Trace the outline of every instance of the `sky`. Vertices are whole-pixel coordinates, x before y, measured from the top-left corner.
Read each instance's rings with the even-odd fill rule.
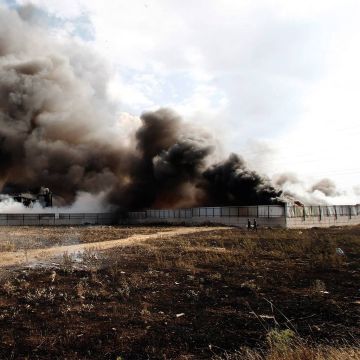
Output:
[[[0,0],[1,5],[11,8],[32,4],[36,6],[33,16],[34,20],[48,27],[50,35],[57,39],[70,38],[93,49],[107,63],[111,76],[106,91],[114,106],[114,116],[120,117],[129,114],[135,118],[145,111],[165,107],[172,107],[188,122],[204,128],[217,138],[223,153],[235,152],[243,155],[251,167],[270,176],[285,172],[295,173],[307,184],[326,177],[332,179],[343,196],[342,201],[360,202],[360,172],[358,144],[360,133],[360,108],[358,102],[360,95],[360,2],[356,0],[318,0],[314,1],[260,0],[125,0],[61,0]]]

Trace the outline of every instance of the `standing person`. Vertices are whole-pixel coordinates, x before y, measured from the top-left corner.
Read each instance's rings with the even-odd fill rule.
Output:
[[[256,232],[257,230],[257,223],[256,219],[254,219],[253,224],[253,228]]]
[[[247,221],[247,229],[250,230],[251,230],[251,222],[249,218]]]

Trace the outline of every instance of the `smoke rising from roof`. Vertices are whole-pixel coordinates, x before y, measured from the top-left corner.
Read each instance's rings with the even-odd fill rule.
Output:
[[[289,172],[288,173],[284,173],[275,175],[273,180],[275,184],[281,187],[287,184],[296,184],[301,183],[301,182],[297,176],[296,174]]]
[[[213,165],[203,173],[204,179],[204,187],[212,205],[221,204],[230,205],[238,203],[239,205],[244,204],[268,204],[281,195],[281,191],[275,189],[267,178],[261,176],[257,173],[248,169],[244,160],[239,156],[235,154],[231,154],[228,159],[220,163]]]
[[[79,192],[71,206],[53,207],[51,209],[42,207],[40,203],[35,203],[30,207],[25,206],[21,203],[17,201],[12,197],[4,194],[0,194],[0,213],[48,213],[86,213],[91,212],[95,213],[110,212],[115,209],[105,201],[106,194],[102,192],[96,194],[92,194],[83,192]]]
[[[298,201],[306,205],[313,205],[318,204],[327,205],[338,202],[347,203],[351,202],[344,192],[339,191],[335,183],[330,179],[324,178],[309,185],[302,181],[295,173],[283,173],[274,175],[272,180],[274,184],[282,189],[282,196],[283,201],[291,202]]]
[[[327,196],[335,196],[339,194],[339,192],[338,192],[335,184],[332,180],[325,178],[324,178],[313,185],[310,190],[312,192],[316,191],[316,190],[321,192]]]
[[[108,202],[132,209],[154,206],[178,206],[221,203],[228,204],[255,202],[260,198],[269,203],[276,194],[259,175],[246,170],[244,162],[233,156],[226,162],[208,167],[211,160],[211,154],[215,151],[212,139],[202,131],[188,128],[175,113],[168,109],[144,113],[141,118],[142,123],[134,135],[134,146],[121,146],[121,134],[114,134],[115,123],[111,115],[111,107],[106,98],[107,69],[98,58],[87,49],[69,41],[61,43],[47,37],[42,29],[26,22],[14,11],[10,12],[2,9],[0,15],[0,171],[2,189],[20,191],[37,189],[44,184],[52,189],[61,205],[72,203],[80,191],[95,194],[106,192]]]
[[[235,205],[270,204],[282,194],[273,186],[268,179],[249,169],[241,156],[231,154],[228,159],[214,164],[215,142],[205,131],[186,125],[179,116],[167,108],[142,114],[140,127],[131,136],[133,142],[126,146],[114,115],[114,108],[107,98],[107,87],[109,72],[104,61],[90,50],[70,40],[57,40],[48,36],[43,29],[25,20],[16,12],[0,9],[0,188],[5,192],[37,190],[43,185],[52,189],[60,206],[72,204],[80,194],[91,194],[106,204],[112,204],[125,209],[141,209],[149,207],[178,207],[204,205]],[[331,189],[331,183],[316,186],[326,195]],[[286,182],[279,180],[278,185],[282,185]]]

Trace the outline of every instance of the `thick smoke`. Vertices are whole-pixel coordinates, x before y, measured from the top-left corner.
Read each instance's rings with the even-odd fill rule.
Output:
[[[168,109],[161,109],[155,112],[149,112],[142,115],[142,125],[136,133],[136,155],[132,157],[132,163],[129,167],[129,181],[127,185],[122,184],[113,195],[119,204],[126,204],[127,208],[160,207],[172,207],[202,205],[235,205],[273,202],[281,194],[275,191],[267,180],[254,172],[247,169],[243,160],[232,154],[227,161],[209,166],[211,155],[215,149],[209,137],[200,132],[196,135],[184,126],[178,116]]]
[[[108,72],[100,59],[87,49],[68,40],[61,42],[49,38],[42,29],[26,22],[16,12],[0,9],[0,189],[6,193],[36,191],[43,185],[51,189],[60,205],[72,204],[79,194],[105,194],[106,202],[127,209],[140,209],[150,207],[173,207],[203,205],[232,205],[270,203],[280,195],[265,178],[247,168],[243,159],[233,154],[228,160],[212,165],[212,155],[215,150],[214,141],[204,132],[185,125],[178,115],[167,109],[144,113],[141,117],[141,125],[133,135],[133,145],[123,146],[123,135],[117,131],[116,122],[111,115],[113,109],[106,96]]]
[[[127,181],[119,184],[111,194],[111,198],[116,199],[117,203],[128,208],[141,208],[153,206],[158,207],[165,207],[193,205],[198,203],[196,184],[206,166],[207,157],[211,154],[213,148],[209,143],[207,138],[202,136],[190,136],[189,131],[178,116],[168,109],[161,109],[157,111],[144,113],[141,117],[142,124],[135,134],[135,140],[136,146],[134,152],[126,154],[130,160],[127,165]]]
[[[296,202],[300,202],[306,205],[329,205],[335,203],[342,203],[346,204],[352,202],[351,195],[349,196],[344,192],[339,191],[333,181],[327,178],[322,179],[311,184],[310,185],[300,180],[296,174],[292,173],[275,174],[273,178],[273,183],[282,188],[282,194],[281,196],[282,200],[291,203]]]
[[[51,209],[51,213],[73,213],[102,212],[110,212],[114,210],[113,206],[107,203],[105,199],[106,195],[105,193],[101,192],[97,194],[92,194],[83,192],[79,192],[71,206],[54,207]],[[31,207],[25,207],[22,203],[18,202],[8,195],[0,194],[0,213],[49,213],[49,208],[43,208],[40,203],[36,203]]]
[[[273,180],[275,185],[277,185],[280,187],[282,187],[288,184],[297,184],[301,183],[301,182],[297,176],[296,174],[289,172],[285,173],[275,175]]]
[[[269,180],[252,171],[247,168],[244,160],[236,154],[231,154],[228,159],[218,164],[213,165],[203,173],[204,180],[203,187],[206,191],[208,198],[209,205],[223,204],[228,205],[268,204],[273,203],[275,199],[281,195],[281,192],[276,190],[271,184]]]
[[[0,14],[0,172],[2,188],[9,191],[31,190],[35,191],[43,184],[49,184],[62,203],[73,202],[78,191],[96,193],[106,191],[118,182],[118,173],[121,169],[123,151],[116,142],[107,143],[105,134],[111,126],[109,108],[105,101],[103,73],[107,70],[103,67],[98,67],[99,61],[88,51],[84,52],[89,56],[79,55],[74,45],[51,43],[42,30],[28,24],[15,13],[2,10]]]
[[[318,191],[322,192],[324,195],[332,197],[335,196],[339,195],[339,191],[338,193],[335,183],[331,180],[326,178],[324,178],[313,185],[310,190],[311,192]]]

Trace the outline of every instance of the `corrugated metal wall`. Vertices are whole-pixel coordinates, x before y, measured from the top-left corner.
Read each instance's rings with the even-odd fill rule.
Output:
[[[204,207],[180,209],[158,209],[135,212],[128,212],[129,221],[136,220],[141,223],[141,219],[145,222],[157,221],[178,222],[187,221],[197,223],[213,222],[231,224],[240,224],[246,223],[247,218],[257,218],[264,224],[270,226],[281,223],[284,227],[286,218],[291,226],[290,221],[304,221],[311,219],[321,222],[328,221],[325,219],[334,219],[337,221],[348,218],[352,221],[360,218],[360,205],[324,206],[307,206],[303,207],[299,206],[261,205],[258,206]],[[0,214],[0,225],[12,225],[16,226],[25,225],[107,225],[126,222],[126,219],[120,220],[115,214],[109,213],[44,213],[40,214]]]
[[[307,217],[329,217],[346,216],[350,217],[360,215],[360,205],[343,205],[339,206],[307,206],[303,207],[299,206],[287,206],[286,215],[288,218]]]
[[[283,206],[275,205],[263,205],[261,206],[242,206],[238,207],[234,206],[228,207],[204,207],[181,209],[171,209],[149,210],[138,212],[129,212],[128,215],[130,219],[189,219],[197,217],[243,217],[260,218],[285,217],[285,210]]]
[[[84,225],[88,224],[95,225],[108,225],[113,224],[117,222],[115,215],[110,213],[44,213],[40,214],[0,214],[0,225],[15,225],[13,226],[28,225]]]

